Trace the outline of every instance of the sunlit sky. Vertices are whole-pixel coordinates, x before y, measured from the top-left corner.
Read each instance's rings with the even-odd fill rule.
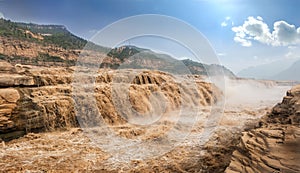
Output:
[[[191,0],[104,0],[51,0],[47,1],[39,0],[0,0],[0,16],[13,21],[29,22],[43,24],[60,24],[64,25],[72,32],[77,35],[86,39],[90,39],[98,31],[104,27],[116,21],[129,16],[144,14],[160,14],[174,17],[184,21],[190,24],[199,30],[209,41],[217,53],[222,64],[236,73],[245,68],[278,60],[288,58],[300,58],[300,15],[299,11],[300,5],[300,0]],[[170,54],[178,58],[184,58],[186,54],[170,50]],[[156,25],[162,25],[160,22]]]

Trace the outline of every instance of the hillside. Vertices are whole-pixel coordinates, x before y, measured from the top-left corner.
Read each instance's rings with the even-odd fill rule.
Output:
[[[66,27],[59,25],[46,25],[30,24],[14,22],[0,18],[0,42],[2,43],[0,47],[0,60],[4,60],[13,64],[22,64],[42,66],[74,66],[77,59],[85,45],[89,42],[89,51],[102,51],[106,50],[106,48],[96,45],[81,38],[73,34],[66,29]]]
[[[39,43],[40,44],[52,44],[56,46],[61,47],[65,49],[82,49],[87,43],[87,41],[81,38],[74,35],[67,30],[66,27],[59,25],[40,25],[29,23],[31,24],[13,22],[1,18],[0,21],[0,37],[6,37],[21,40]]]
[[[102,59],[101,68],[110,68],[114,69],[121,68],[138,68],[155,69],[168,72],[186,74],[188,73],[202,75],[222,75],[223,71],[226,76],[232,77],[236,76],[229,70],[222,66],[216,65],[207,65],[189,60],[179,61],[168,55],[164,54],[160,54],[147,49],[140,48],[135,46],[123,46],[111,49],[94,44],[75,35],[68,31],[67,28],[61,25],[42,25],[13,22],[5,19],[0,19],[0,40],[2,43],[0,47],[0,59],[15,64],[22,64],[42,66],[74,66],[79,55],[84,56],[93,56],[98,57],[106,52],[108,52],[104,59]],[[84,46],[89,43],[88,47]],[[99,63],[97,62],[89,62],[92,63]]]

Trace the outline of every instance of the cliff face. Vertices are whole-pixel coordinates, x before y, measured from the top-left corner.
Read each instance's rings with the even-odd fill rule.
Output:
[[[300,158],[300,89],[300,85],[298,85],[289,90],[281,103],[277,104],[270,113],[265,116],[260,123],[260,127],[243,133],[243,136],[240,143],[235,151],[234,151],[231,162],[226,172],[274,172],[299,172],[300,170],[299,162]]]

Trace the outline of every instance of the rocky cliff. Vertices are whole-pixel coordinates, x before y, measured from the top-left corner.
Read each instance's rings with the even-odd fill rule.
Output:
[[[289,90],[281,103],[277,104],[270,113],[265,116],[260,123],[260,127],[244,132],[240,143],[234,152],[229,166],[225,172],[245,172],[249,173],[262,172],[286,172],[295,173],[300,171],[299,161],[300,159],[300,91],[300,85],[298,85]]]

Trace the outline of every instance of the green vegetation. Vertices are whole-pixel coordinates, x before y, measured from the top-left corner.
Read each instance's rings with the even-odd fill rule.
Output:
[[[9,21],[11,20],[6,20],[1,18],[0,21],[0,36],[10,37],[14,37],[18,39],[34,39],[30,37],[32,36],[25,33],[18,27],[16,23]]]
[[[135,48],[137,47],[129,46],[120,46],[122,47],[115,48],[111,50],[108,54],[108,56],[120,59],[122,61],[123,61],[127,58],[129,58],[129,57],[134,55],[140,52],[141,51]]]
[[[55,56],[51,56],[48,54],[43,53],[39,53],[39,55],[36,59],[40,61],[49,62],[63,62],[64,60],[59,57]]]
[[[50,36],[44,36],[44,42],[56,45],[65,49],[83,49],[84,47],[87,43],[87,41],[76,36],[70,33],[58,33]]]
[[[208,65],[207,65],[197,62],[187,59],[183,60],[182,59],[183,64],[189,69],[192,74],[207,75],[207,71],[205,71],[209,68]]]
[[[47,34],[68,33],[70,32],[62,25],[42,25],[30,23],[15,23],[18,27],[23,28],[29,30],[34,33]]]
[[[0,36],[9,37],[14,38],[20,40],[25,40],[42,44],[50,44],[61,47],[65,49],[83,49],[84,47],[87,43],[87,41],[74,35],[67,30],[64,26],[56,25],[47,25],[27,24],[23,23],[11,22],[10,20],[0,19]],[[33,34],[42,38],[44,39],[42,39],[34,38],[32,35]],[[26,31],[30,31],[31,33],[26,32]]]
[[[76,62],[73,60],[65,60],[59,57],[55,56],[51,56],[48,54],[40,53],[38,57],[32,58],[18,56],[14,56],[10,57],[6,55],[0,54],[0,60],[3,60],[8,62],[14,65],[15,64],[22,64],[40,66],[40,65],[45,66],[74,66]]]

